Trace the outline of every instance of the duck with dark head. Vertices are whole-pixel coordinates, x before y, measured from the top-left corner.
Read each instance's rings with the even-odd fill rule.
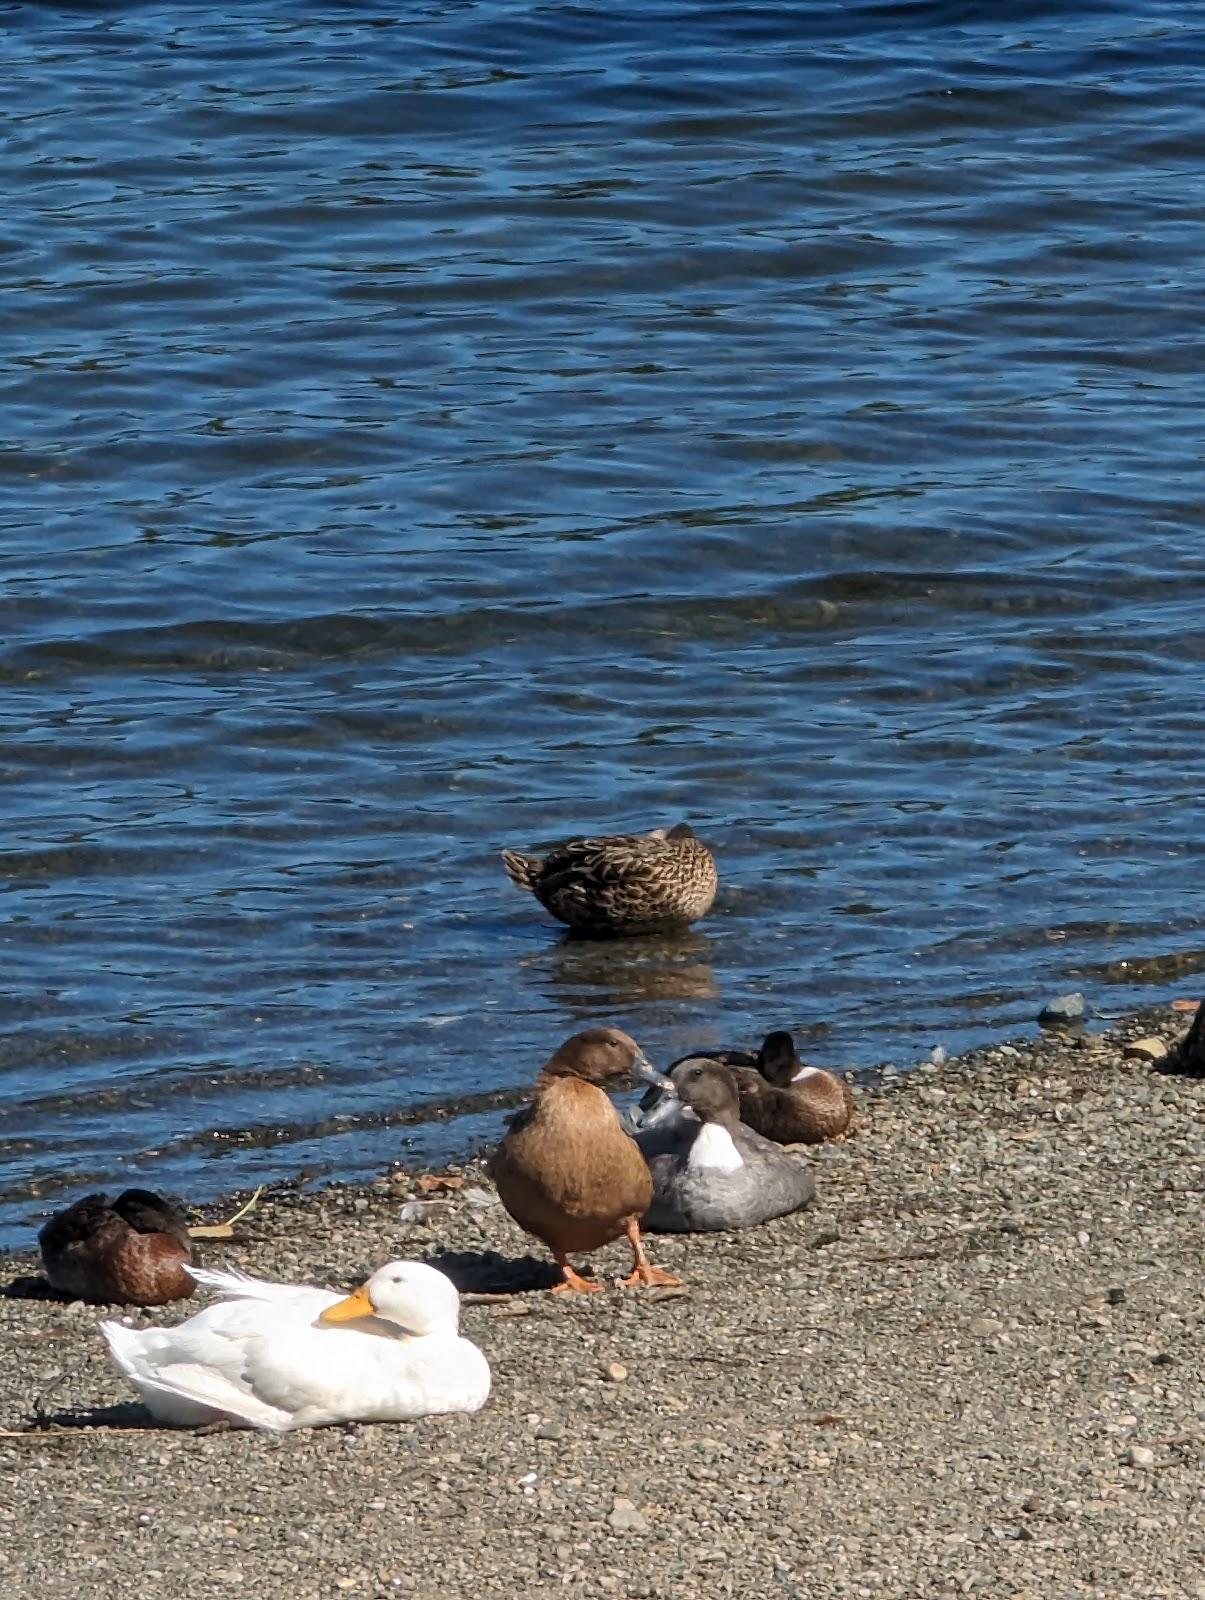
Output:
[[[740,1101],[741,1120],[760,1134],[780,1144],[812,1144],[839,1137],[849,1129],[853,1113],[853,1098],[846,1080],[820,1068],[805,1065],[798,1056],[792,1035],[784,1029],[768,1033],[758,1051],[730,1050],[706,1052],[708,1057],[732,1069]]]
[[[645,1113],[635,1135],[653,1176],[654,1195],[645,1219],[647,1227],[662,1231],[713,1231],[749,1228],[799,1209],[814,1198],[815,1183],[807,1166],[741,1122],[739,1099],[732,1072],[713,1059],[688,1057],[670,1070],[670,1089]]]
[[[87,1195],[50,1219],[38,1233],[46,1279],[56,1290],[93,1303],[156,1306],[191,1296],[197,1286],[185,1267],[193,1259],[188,1224],[176,1206],[149,1190],[127,1189],[112,1202],[102,1193]]]
[[[605,1089],[621,1087],[635,1077],[664,1086],[666,1081],[631,1037],[617,1028],[599,1027],[572,1036],[547,1061],[538,1075],[533,1103],[513,1116],[489,1167],[503,1205],[519,1226],[548,1246],[563,1275],[553,1292],[592,1292],[603,1286],[579,1274],[569,1255],[592,1252],[626,1235],[633,1251],[633,1267],[625,1286],[673,1285],[679,1280],[648,1262],[640,1235],[640,1222],[652,1198],[652,1179],[638,1146],[624,1130]]]

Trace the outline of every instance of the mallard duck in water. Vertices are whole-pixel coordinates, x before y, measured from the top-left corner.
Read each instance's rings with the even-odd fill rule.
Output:
[[[635,1137],[649,1165],[655,1191],[644,1220],[647,1227],[662,1231],[715,1231],[748,1228],[799,1209],[813,1199],[816,1185],[809,1170],[742,1122],[736,1084],[731,1071],[710,1058],[687,1058],[670,1070],[671,1087],[643,1117]]]
[[[578,932],[604,937],[657,932],[687,925],[704,916],[714,902],[718,881],[714,857],[686,823],[648,833],[574,839],[555,848],[544,858],[503,849],[501,857],[512,883],[533,894],[551,914]]]
[[[840,1136],[848,1130],[853,1114],[853,1098],[846,1080],[819,1068],[805,1065],[798,1057],[792,1035],[784,1029],[767,1034],[759,1051],[727,1050],[706,1053],[709,1058],[732,1069],[740,1101],[740,1119],[760,1134],[780,1144],[817,1143]]]
[[[652,1178],[639,1148],[625,1130],[601,1085],[618,1086],[634,1075],[664,1087],[667,1080],[653,1069],[639,1046],[622,1030],[604,1027],[577,1034],[564,1043],[539,1072],[533,1104],[513,1116],[489,1169],[505,1209],[524,1230],[548,1245],[563,1275],[553,1292],[590,1292],[604,1286],[581,1276],[569,1260],[570,1253],[591,1252],[625,1235],[633,1248],[633,1270],[625,1285],[674,1285],[678,1280],[647,1262],[638,1227],[652,1197]]]
[[[257,1280],[239,1273],[192,1269],[197,1281],[224,1297],[173,1328],[134,1329],[113,1321],[99,1324],[113,1360],[157,1420],[182,1427],[222,1421],[275,1432],[336,1423],[410,1420],[426,1415],[479,1410],[490,1395],[489,1365],[475,1345],[458,1335],[459,1295],[446,1275],[423,1263],[394,1261],[378,1270],[350,1297],[317,1288]]]
[[[154,1192],[128,1188],[111,1203],[104,1193],[87,1195],[50,1219],[38,1234],[45,1274],[52,1288],[88,1302],[156,1306],[191,1296],[196,1284],[185,1268],[193,1256],[188,1227],[183,1215],[172,1204]]]

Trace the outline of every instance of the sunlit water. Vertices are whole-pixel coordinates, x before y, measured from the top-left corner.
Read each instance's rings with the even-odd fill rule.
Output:
[[[1196,5],[910,4],[305,5],[4,7],[0,502],[3,845],[0,1238],[20,1243],[43,1210],[90,1185],[153,1182],[195,1199],[303,1169],[348,1176],[453,1155],[488,1137],[556,1042],[590,1019],[620,1019],[657,1059],[793,1024],[815,1061],[858,1068],[1028,1024],[1049,993],[1080,986],[1104,1010],[1195,987],[1205,956],[1194,866],[1203,829],[1202,430],[1204,34]],[[723,887],[712,917],[678,940],[573,945],[503,877],[497,847],[685,819],[717,847]]]

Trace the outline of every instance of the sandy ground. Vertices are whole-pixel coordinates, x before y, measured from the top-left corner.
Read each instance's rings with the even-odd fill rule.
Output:
[[[1164,1010],[1085,1041],[1045,1038],[984,1051],[861,1094],[859,1135],[814,1153],[819,1195],[810,1210],[746,1234],[653,1240],[653,1258],[682,1275],[686,1293],[621,1291],[569,1302],[546,1295],[550,1274],[471,1167],[463,1189],[408,1224],[399,1216],[414,1184],[400,1173],[365,1188],[271,1195],[208,1262],[345,1287],[393,1255],[441,1263],[464,1288],[509,1296],[464,1306],[464,1328],[492,1361],[495,1395],[479,1416],[271,1437],[243,1432],[204,1436],[151,1427],[103,1356],[95,1308],[38,1298],[31,1258],[0,1262],[0,1592],[6,1600],[170,1600],[242,1592],[258,1597],[543,1595],[660,1597],[815,1596],[1205,1597],[1203,1230],[1205,1082],[1122,1057],[1122,1042],[1153,1031],[1175,1039],[1187,1020]],[[619,1246],[595,1259],[607,1275],[627,1269]]]

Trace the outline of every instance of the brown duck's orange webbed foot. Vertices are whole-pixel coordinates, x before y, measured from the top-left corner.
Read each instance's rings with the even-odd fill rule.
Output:
[[[646,1261],[642,1264],[637,1266],[629,1276],[621,1280],[621,1287],[681,1287],[682,1280],[672,1274]]]
[[[620,1282],[623,1287],[678,1287],[681,1283],[680,1279],[650,1263],[644,1250],[637,1222],[633,1219],[627,1224],[625,1231],[633,1250],[634,1265],[632,1273]]]
[[[586,1278],[579,1274],[568,1260],[558,1256],[557,1263],[562,1272],[562,1281],[553,1286],[551,1293],[555,1295],[561,1294],[602,1292],[605,1288],[603,1284]]]

